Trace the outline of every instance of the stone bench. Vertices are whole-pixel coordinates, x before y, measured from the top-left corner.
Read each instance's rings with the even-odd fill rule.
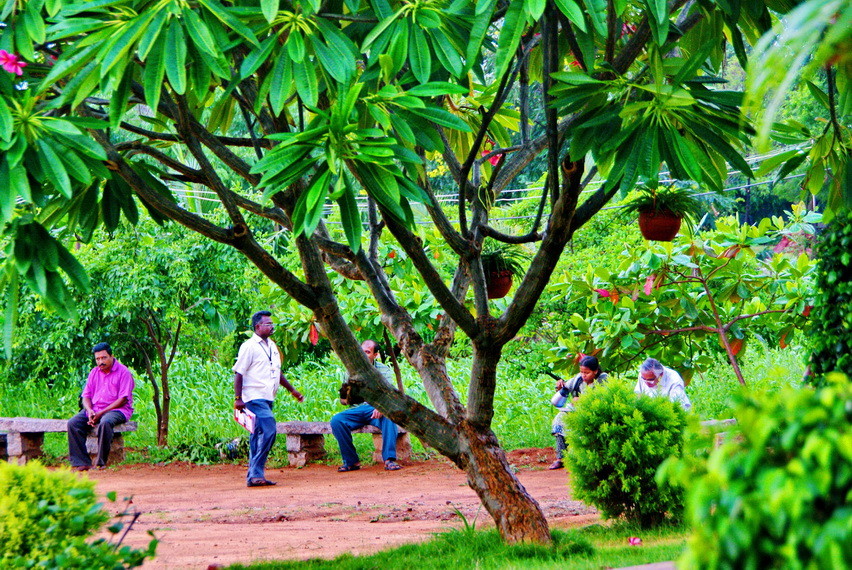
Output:
[[[292,421],[290,422],[278,422],[276,428],[277,433],[286,435],[286,446],[289,464],[296,467],[304,467],[307,462],[322,459],[325,455],[324,436],[332,433],[330,422],[314,422]],[[381,432],[376,426],[368,425],[352,431],[352,433],[368,433],[373,435],[374,450],[373,455],[373,462],[382,463],[382,439]],[[399,428],[396,449],[398,461],[410,461],[411,447],[409,435],[403,428]]]
[[[723,419],[721,420],[709,420],[701,421],[700,424],[705,431],[714,435],[714,448],[720,447],[725,441],[727,437],[727,428],[737,424],[737,419]]]
[[[61,419],[42,419],[22,417],[0,418],[0,460],[7,460],[11,463],[23,465],[28,461],[43,456],[44,433],[67,433],[67,420]],[[130,421],[116,426],[108,460],[108,465],[122,461],[125,455],[123,433],[137,431],[137,422]],[[86,447],[94,462],[97,454],[97,437],[93,432],[87,438]]]

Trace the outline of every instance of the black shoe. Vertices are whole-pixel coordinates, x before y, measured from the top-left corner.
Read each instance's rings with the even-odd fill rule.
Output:
[[[277,484],[276,482],[270,481],[264,478],[255,478],[247,480],[247,487],[254,487],[273,486]]]

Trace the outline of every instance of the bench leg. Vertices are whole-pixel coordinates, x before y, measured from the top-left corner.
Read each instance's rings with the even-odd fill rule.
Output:
[[[410,437],[408,433],[399,433],[397,436],[396,450],[397,460],[405,462],[410,461],[411,457],[411,448]],[[381,434],[372,434],[374,446],[373,457],[373,461],[378,464],[383,464],[382,449],[382,438]]]
[[[299,467],[304,467],[310,461],[321,459],[326,455],[324,444],[324,436],[321,434],[299,435],[301,434],[288,434],[286,437],[286,447],[288,454],[288,461],[290,466]]]
[[[10,432],[6,434],[6,454],[9,462],[14,464],[23,465],[29,460],[35,459],[43,455],[42,447],[44,437],[44,433],[30,433]]]
[[[113,439],[110,446],[110,451],[107,460],[107,465],[113,465],[122,462],[125,458],[125,450],[122,432],[118,432],[113,434]],[[93,432],[86,437],[86,449],[91,459],[93,466],[97,460],[98,448],[98,440],[97,435]]]

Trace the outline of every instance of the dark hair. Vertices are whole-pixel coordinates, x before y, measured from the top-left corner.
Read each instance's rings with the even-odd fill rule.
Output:
[[[602,371],[599,362],[597,358],[593,356],[583,356],[579,361],[579,365],[587,368],[595,372],[595,376],[599,376]]]
[[[256,328],[262,317],[266,316],[267,317],[271,317],[272,313],[266,310],[262,310],[257,312],[252,315],[251,319],[252,331]]]
[[[110,355],[112,355],[112,350],[108,342],[101,342],[94,345],[92,349],[92,353],[94,354],[101,351],[106,351]]]

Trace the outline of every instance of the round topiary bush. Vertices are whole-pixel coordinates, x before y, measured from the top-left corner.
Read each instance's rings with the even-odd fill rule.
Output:
[[[825,387],[816,390],[791,388],[780,394],[740,396],[735,415],[738,421],[737,436],[711,453],[702,473],[697,473],[694,462],[681,461],[671,469],[672,479],[687,487],[687,517],[693,529],[682,563],[683,568],[848,568],[852,557],[852,436],[852,382],[842,374],[828,374]]]
[[[813,310],[810,315],[812,319],[811,337],[813,345],[810,382],[818,385],[822,383],[824,373],[838,371],[852,376],[852,209],[838,214],[830,223],[821,237],[818,250],[817,292]]]
[[[659,486],[655,479],[657,469],[667,457],[681,453],[687,418],[681,407],[664,398],[637,397],[629,386],[613,381],[603,386],[596,386],[581,397],[575,410],[567,420],[569,445],[567,458],[574,498],[595,506],[607,518],[623,517],[644,527],[660,524],[667,517],[678,519],[682,510],[682,492],[678,487],[665,484]]]

